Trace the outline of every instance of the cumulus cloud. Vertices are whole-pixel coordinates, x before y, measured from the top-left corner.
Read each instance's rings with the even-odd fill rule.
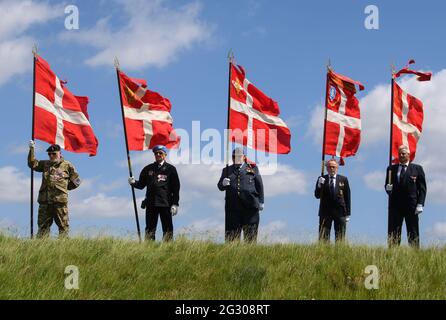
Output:
[[[31,37],[24,34],[33,26],[45,23],[64,14],[63,9],[60,5],[51,5],[46,2],[40,2],[28,0],[20,1],[7,0],[0,2],[0,61],[7,61],[7,63],[0,64],[0,85],[4,84],[15,75],[21,74],[30,70],[32,66],[31,54],[32,46],[35,40]]]
[[[224,240],[224,220],[223,217],[220,219],[211,218],[198,220],[186,225],[179,229],[177,234],[180,236],[184,236],[199,240],[209,240],[223,242]],[[287,224],[283,221],[279,220],[275,220],[264,225],[260,222],[258,234],[258,242],[263,243],[289,243],[293,241],[286,230]]]
[[[377,191],[383,191],[384,189],[385,175],[386,175],[385,171],[381,170],[377,170],[372,172],[368,173],[363,176],[363,180],[365,184],[369,189]]]
[[[83,199],[82,200],[72,201],[70,207],[73,215],[93,217],[104,217],[108,218],[125,217],[130,217],[134,211],[131,197],[120,197],[107,195],[104,193],[99,193]]]
[[[111,16],[100,19],[93,28],[83,28],[76,33],[66,32],[61,35],[62,39],[69,41],[76,41],[84,45],[93,46],[98,50],[94,55],[86,60],[87,64],[92,66],[107,65],[113,64],[114,58],[118,57],[122,66],[126,69],[134,70],[153,65],[161,67],[166,65],[176,58],[179,53],[209,39],[213,29],[200,19],[201,6],[199,2],[194,2],[173,8],[169,8],[167,1],[161,0],[148,2],[141,0],[115,0],[123,9],[119,10],[120,20],[126,21],[125,25],[118,29],[114,29],[110,21]]]
[[[27,175],[22,172],[17,168],[12,166],[8,166],[4,167],[0,167],[0,203],[4,203],[23,202],[29,201],[30,180],[29,175]]]
[[[437,237],[442,238],[446,238],[446,222],[439,222],[435,223],[432,229],[432,234]]]

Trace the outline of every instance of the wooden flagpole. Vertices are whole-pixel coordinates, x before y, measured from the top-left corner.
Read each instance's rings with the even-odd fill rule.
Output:
[[[117,77],[119,92],[121,108],[122,117],[124,132],[126,150],[129,173],[129,177],[133,177],[131,162],[128,144],[127,133],[125,121],[124,109],[122,97],[122,93],[121,86],[119,70],[119,62],[117,58],[115,58],[115,65]],[[139,242],[141,242],[141,236],[139,220],[135,193],[134,187],[131,184],[131,188],[134,208],[135,217]]]
[[[35,135],[34,129],[35,121],[35,91],[36,73],[37,47],[35,44],[32,51],[33,55],[33,86],[32,109],[32,129],[31,140],[34,141]],[[30,238],[33,239],[34,235],[34,208],[33,204],[34,198],[34,171],[32,167],[30,173]]]
[[[394,88],[395,80],[394,76],[395,72],[395,68],[392,64],[391,90],[391,98],[390,119],[390,132],[389,153],[388,166],[389,164],[388,177],[388,184],[392,184],[391,170],[392,160],[392,153],[393,133],[393,117],[394,111],[393,113],[394,105]]]
[[[331,69],[331,63],[330,58],[327,67],[326,83],[325,98],[325,102],[324,123],[323,138],[322,149],[322,153],[321,172],[321,176],[325,175],[324,174],[325,156],[326,131],[326,126],[328,110],[328,100],[329,80],[329,72]]]
[[[226,157],[226,173],[228,174],[229,159],[230,153],[230,92],[231,86],[232,70],[232,66],[234,58],[234,55],[231,48],[228,54],[229,70],[228,74],[229,78],[228,83],[228,94],[227,115],[227,126]]]

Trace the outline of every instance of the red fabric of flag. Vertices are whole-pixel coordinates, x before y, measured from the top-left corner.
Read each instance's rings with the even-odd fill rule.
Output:
[[[35,99],[34,114],[35,120],[33,129],[35,138],[51,144],[59,144],[62,149],[78,153],[88,153],[91,157],[97,154],[98,141],[92,129],[87,112],[88,97],[79,97],[72,94],[67,88],[64,82],[59,79],[51,69],[49,64],[40,56],[36,56],[35,69]]]
[[[398,148],[402,145],[409,147],[410,157],[410,161],[414,160],[416,153],[417,143],[421,135],[424,115],[423,112],[423,103],[418,99],[403,91],[395,81],[394,84],[393,114],[392,135],[392,154],[394,161],[398,161]]]
[[[279,118],[280,110],[277,102],[266,95],[246,79],[245,72],[241,66],[236,66],[231,63],[230,96],[230,117],[229,121],[230,137],[231,141],[244,145],[250,148],[267,152],[281,154],[286,154],[290,152],[291,148],[290,144],[291,134],[289,129],[283,120]]]
[[[360,145],[361,133],[361,119],[359,101],[355,96],[356,90],[355,85],[359,86],[360,90],[364,90],[364,86],[359,82],[329,70],[328,73],[327,100],[326,104],[327,112],[325,127],[325,143],[324,150],[325,154],[343,158],[355,155]]]
[[[180,138],[175,132],[173,128],[173,120],[170,113],[171,109],[171,104],[169,100],[158,93],[147,89],[147,84],[145,80],[127,77],[128,76],[119,70],[119,79],[121,88],[122,98],[129,150],[147,150],[152,148],[157,145],[164,145],[168,148],[177,148],[180,142]]]

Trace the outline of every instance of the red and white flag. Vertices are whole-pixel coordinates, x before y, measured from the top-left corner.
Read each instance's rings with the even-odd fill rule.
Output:
[[[409,65],[415,63],[415,60],[411,59],[406,66],[399,71],[394,74],[394,78],[397,78],[404,74],[412,74],[417,76],[416,80],[417,79],[419,81],[430,81],[432,74],[433,73],[427,72],[423,72],[409,69]]]
[[[78,153],[89,153],[90,156],[94,156],[97,152],[98,142],[90,124],[87,109],[88,97],[81,97],[73,95],[65,86],[65,82],[60,80],[51,69],[49,64],[39,56],[36,55],[35,68],[35,99],[34,114],[35,120],[33,129],[35,138],[51,144],[58,144],[62,149]]]
[[[359,102],[355,96],[356,90],[355,85],[358,85],[360,90],[364,90],[364,86],[359,82],[329,70],[328,72],[327,99],[326,107],[327,115],[325,121],[325,139],[324,153],[342,158],[354,156],[359,148],[361,136],[361,120]]]
[[[413,161],[415,157],[417,144],[422,132],[422,127],[424,115],[423,110],[423,103],[418,99],[408,94],[400,88],[396,81],[393,81],[393,93],[392,110],[393,114],[392,133],[392,155],[394,159],[393,162],[398,162],[398,150],[399,146],[404,145],[409,148],[410,154],[410,161]],[[409,69],[409,65],[414,64],[415,60],[411,59],[406,66],[394,74],[392,78],[396,79],[405,74],[411,74],[416,75],[418,81],[430,81],[431,79],[432,73],[413,70]]]
[[[180,142],[180,138],[175,132],[173,128],[173,120],[170,113],[171,109],[171,104],[169,100],[158,93],[148,90],[146,81],[141,79],[131,78],[119,70],[119,75],[122,97],[129,150],[147,150],[152,148],[157,145],[164,145],[168,148],[177,148]]]
[[[246,79],[244,69],[231,63],[230,96],[230,114],[229,121],[230,137],[231,141],[242,144],[250,148],[272,153],[285,154],[289,153],[291,148],[290,144],[291,134],[289,129],[283,120],[279,118],[280,110],[277,102],[267,96]]]
[[[417,144],[422,132],[422,127],[424,115],[423,114],[423,103],[418,99],[410,95],[401,89],[395,81],[394,86],[393,110],[392,155],[394,159],[398,159],[398,150],[399,146],[404,145],[408,147],[410,152],[410,161],[413,161],[415,157]]]

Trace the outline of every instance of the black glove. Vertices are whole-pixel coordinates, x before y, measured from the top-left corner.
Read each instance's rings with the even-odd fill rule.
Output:
[[[142,202],[141,204],[141,208],[144,209],[146,209],[147,201],[146,197]]]

